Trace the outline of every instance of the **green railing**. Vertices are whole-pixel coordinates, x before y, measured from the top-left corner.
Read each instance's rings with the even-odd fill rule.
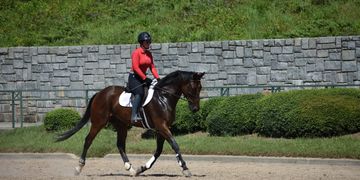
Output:
[[[52,101],[65,100],[69,100],[84,99],[86,104],[88,104],[89,96],[90,96],[90,92],[96,92],[100,90],[101,89],[68,89],[66,90],[0,90],[1,97],[4,96],[9,96],[12,98],[0,98],[0,103],[0,104],[4,104],[2,102],[11,102],[12,125],[13,128],[15,128],[16,118],[16,103],[18,100],[20,107],[20,127],[23,127],[24,117],[23,110],[24,112],[24,106],[23,108],[24,101]],[[24,96],[24,93],[29,93],[34,92],[32,93],[47,92],[76,92],[76,91],[80,92],[84,92],[84,96],[72,97],[70,97],[58,95],[56,95],[60,97],[52,98],[48,98],[34,97],[34,95],[28,95]],[[8,95],[3,95],[6,94]]]
[[[5,104],[3,102],[11,102],[12,126],[15,129],[16,117],[16,102],[19,101],[20,111],[20,127],[23,127],[24,117],[24,101],[48,101],[69,100],[84,99],[87,106],[90,97],[90,92],[95,93],[101,89],[69,89],[67,90],[0,90],[0,100],[0,104]],[[241,94],[242,93],[231,93],[230,90],[233,89],[257,89],[255,93],[260,91],[264,91],[274,93],[279,92],[284,90],[295,89],[318,88],[328,88],[343,87],[360,88],[360,84],[357,85],[353,84],[351,85],[278,85],[256,86],[225,86],[207,87],[203,87],[203,92],[210,91],[214,91],[212,90],[218,91],[218,95],[208,96],[210,95],[202,96],[202,98],[206,98],[220,96],[228,96],[232,95]],[[52,95],[59,97],[52,98],[34,97],[34,95],[29,95],[29,93],[49,93],[51,92],[59,92],[63,93],[68,92],[81,92],[85,95],[83,96],[70,97],[63,95]],[[4,94],[8,94],[4,96],[12,97],[10,98],[1,98]]]
[[[285,90],[294,89],[298,89],[317,88],[330,88],[343,87],[347,87],[360,88],[360,84],[346,84],[342,85],[336,84],[337,85],[330,84],[328,85],[256,85],[252,86],[248,85],[244,86],[222,86],[206,87],[202,88],[206,90],[213,89],[218,89],[219,91],[219,96],[230,96],[230,89],[258,89],[267,91],[273,93],[279,92]]]

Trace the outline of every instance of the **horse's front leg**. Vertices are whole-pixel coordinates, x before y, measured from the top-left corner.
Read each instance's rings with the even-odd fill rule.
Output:
[[[153,156],[148,161],[145,165],[146,166],[141,166],[141,167],[137,169],[137,175],[151,168],[155,162],[159,157],[161,154],[163,149],[163,145],[165,140],[163,136],[161,134],[157,133],[157,137],[156,141],[157,143],[157,147],[155,152]]]
[[[158,132],[167,140],[167,141],[171,146],[174,151],[175,151],[177,160],[179,165],[182,169],[182,174],[183,172],[184,176],[188,177],[192,176],[192,175],[187,166],[186,167],[186,162],[184,161],[180,152],[180,149],[175,139],[172,135],[171,131],[167,128],[163,128],[163,130]]]
[[[171,146],[174,151],[175,151],[177,160],[180,167],[182,168],[182,172],[185,177],[189,177],[192,176],[192,175],[187,166],[186,165],[185,161],[184,161],[180,152],[180,151],[179,147],[175,140],[173,136],[170,136],[167,140],[168,142]]]

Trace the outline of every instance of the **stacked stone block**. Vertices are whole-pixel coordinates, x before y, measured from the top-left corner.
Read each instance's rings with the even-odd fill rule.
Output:
[[[159,74],[162,78],[174,70],[200,71],[206,73],[203,83],[204,87],[231,86],[239,85],[244,86],[267,85],[318,85],[341,84],[360,84],[360,36],[341,36],[333,37],[251,40],[199,42],[175,43],[152,44],[152,51]],[[37,47],[22,47],[0,48],[0,90],[65,90],[52,92],[27,92],[24,97],[41,98],[48,99],[62,97],[76,98],[85,97],[84,91],[64,91],[68,89],[84,90],[89,89],[100,89],[113,85],[125,85],[131,64],[131,53],[138,45],[94,45],[89,46]],[[77,100],[25,102],[26,114],[42,114],[54,108],[61,107],[73,107],[81,109],[85,108],[85,100]],[[9,120],[9,102],[0,101],[0,121]],[[219,96],[219,89],[208,89],[201,94],[205,96]],[[9,98],[9,93],[0,92],[0,99]],[[234,89],[229,94],[244,93]],[[246,93],[253,93],[250,89]]]

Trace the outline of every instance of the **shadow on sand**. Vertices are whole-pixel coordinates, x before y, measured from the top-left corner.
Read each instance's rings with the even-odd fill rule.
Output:
[[[139,175],[139,177],[183,177],[183,175],[173,174],[143,174]],[[116,173],[112,174],[114,173],[108,173],[110,174],[94,175],[88,175],[86,176],[93,177],[97,176],[104,177],[108,177],[106,176],[113,177],[121,176],[126,177],[131,177],[131,175],[130,174]],[[206,177],[206,175],[192,175],[192,177]]]

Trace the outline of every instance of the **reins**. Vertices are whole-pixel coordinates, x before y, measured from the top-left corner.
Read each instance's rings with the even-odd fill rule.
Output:
[[[176,94],[170,92],[163,88],[156,86],[154,86],[154,90],[155,88],[161,91],[165,92],[170,95],[174,96],[180,99],[185,100],[189,102],[193,102],[191,101],[187,98],[184,93],[181,94],[184,94],[184,96],[183,98],[180,94],[180,96]],[[201,81],[199,80],[188,80],[191,81]],[[191,93],[190,96],[194,97]]]
[[[129,89],[127,85],[126,87],[128,92],[131,92],[139,87],[144,86],[142,85],[146,85],[145,81],[144,83],[141,83],[140,85],[133,87],[135,88]]]
[[[156,86],[154,86],[154,89],[157,89],[163,92],[165,92],[170,95],[174,96],[180,99],[183,99],[181,95],[180,96],[176,94],[170,92],[163,88]]]
[[[185,100],[189,102],[193,102],[187,99],[189,98],[186,97],[184,93],[183,92],[184,96],[183,98],[181,94],[180,96],[174,93],[172,93],[165,89],[157,86],[155,84],[154,89],[157,89],[168,94],[176,97],[180,99]],[[146,85],[145,81],[144,83],[141,84],[131,89],[130,90],[127,86],[128,89],[127,90],[128,92],[132,92],[135,89],[144,85]],[[188,80],[191,81],[202,81],[200,80]],[[190,94],[190,96],[194,97],[194,96]]]

